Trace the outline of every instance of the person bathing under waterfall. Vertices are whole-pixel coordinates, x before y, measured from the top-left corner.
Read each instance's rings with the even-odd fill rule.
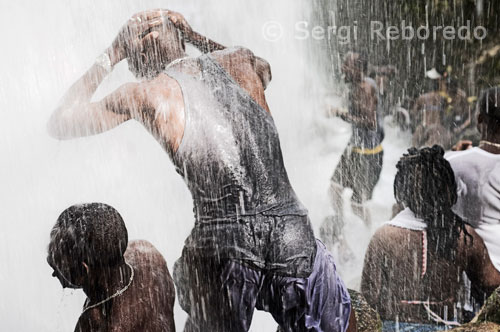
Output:
[[[330,248],[336,243],[340,244],[340,249],[345,253],[341,256],[350,256],[350,249],[343,236],[343,230],[345,222],[344,218],[343,193],[345,188],[350,188],[354,191],[351,200],[352,211],[363,220],[367,226],[371,227],[371,215],[365,203],[371,199],[373,191],[379,180],[383,163],[383,148],[381,144],[384,138],[383,117],[382,105],[379,101],[379,94],[375,81],[366,76],[368,68],[368,61],[363,54],[350,52],[346,55],[342,67],[342,71],[345,76],[345,81],[352,86],[348,98],[349,105],[347,113],[337,109],[328,109],[329,116],[337,116],[352,124],[352,134],[349,142],[343,153],[331,179],[330,193],[335,215],[326,218],[321,227],[321,238]]]
[[[53,276],[58,278],[63,288],[83,289],[87,298],[74,332],[116,331],[125,332],[145,331],[152,332],[175,332],[173,310],[175,298],[174,283],[164,258],[148,241],[128,241],[128,233],[121,215],[111,206],[101,203],[74,204],[61,213],[50,234],[47,261],[54,271]]]
[[[175,264],[174,273],[180,305],[189,315],[184,331],[248,331],[255,308],[270,312],[284,331],[356,331],[349,295],[337,272],[332,258],[323,244],[315,239],[307,211],[293,190],[284,167],[278,134],[263,93],[272,78],[269,64],[245,48],[227,48],[196,33],[181,15],[165,10],[153,10],[134,15],[125,25],[111,46],[98,58],[96,62],[68,91],[50,119],[48,127],[51,135],[62,140],[96,134],[112,129],[129,120],[139,121],[163,148],[188,186],[193,198],[195,225],[185,243],[182,256]],[[91,102],[92,95],[117,62],[125,60],[140,82],[125,84],[100,101]],[[185,42],[190,42],[207,53],[195,58],[185,56]]]

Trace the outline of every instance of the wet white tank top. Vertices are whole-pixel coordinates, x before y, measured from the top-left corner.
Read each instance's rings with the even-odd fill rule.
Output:
[[[496,269],[500,271],[500,155],[492,154],[479,148],[473,148],[466,151],[458,152],[450,152],[446,156],[454,171],[457,184],[458,198],[456,205],[453,207],[453,211],[462,218],[475,229],[478,234],[483,240],[488,251],[490,258]]]

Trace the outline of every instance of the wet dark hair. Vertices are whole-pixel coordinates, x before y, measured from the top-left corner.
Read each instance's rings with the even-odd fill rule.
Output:
[[[435,144],[432,148],[427,147],[422,149],[410,148],[397,164],[397,172],[394,183],[394,191],[397,202],[409,208],[418,217],[424,219],[427,225],[429,250],[446,259],[453,260],[456,256],[457,243],[461,232],[468,235],[464,221],[452,212],[451,208],[457,202],[457,187],[453,171],[449,163],[444,157],[444,149]]]
[[[86,204],[74,205],[62,212],[51,232],[51,240],[48,250],[53,259],[56,264],[62,260],[67,262],[73,275],[78,275],[78,271],[81,267],[83,262],[92,267],[111,267],[123,262],[123,255],[127,247],[128,241],[128,234],[123,220],[117,210],[110,206],[102,203],[90,203]]]
[[[147,29],[138,37],[142,40],[149,32],[158,31],[160,35],[157,40],[157,44],[153,43],[149,45],[144,44],[145,48],[143,51],[128,47],[126,49],[126,56],[129,69],[136,77],[143,78],[153,78],[163,72],[169,63],[178,58],[184,56],[185,48],[185,41],[172,22],[168,18],[164,18],[161,25],[153,28]],[[160,43],[163,47],[157,47]]]
[[[490,123],[495,125],[500,126],[500,87],[498,86],[496,87],[490,88],[482,91],[480,97],[478,101],[478,105],[479,113],[484,116],[488,117]]]

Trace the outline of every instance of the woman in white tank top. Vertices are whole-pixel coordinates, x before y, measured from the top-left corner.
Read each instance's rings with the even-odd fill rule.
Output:
[[[496,269],[500,272],[500,165],[500,86],[483,91],[478,104],[479,111],[478,122],[478,128],[482,135],[480,146],[461,152],[451,152],[446,156],[454,171],[456,179],[458,192],[458,199],[453,211],[474,228],[487,247],[490,258]]]

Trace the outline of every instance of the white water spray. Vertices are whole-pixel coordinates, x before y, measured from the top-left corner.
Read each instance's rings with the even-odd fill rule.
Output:
[[[271,63],[273,80],[267,91],[268,102],[280,133],[285,162],[291,181],[303,203],[308,207],[317,237],[320,223],[329,210],[327,191],[330,177],[348,138],[347,126],[336,120],[324,120],[321,115],[323,84],[308,60],[308,44],[285,32],[297,22],[308,19],[309,1],[265,0],[253,1],[233,0],[213,1],[179,0],[166,2],[153,0],[73,1],[54,0],[41,2],[23,0],[0,5],[4,47],[0,60],[3,78],[0,88],[0,107],[2,114],[0,141],[0,154],[3,158],[0,168],[0,197],[2,204],[0,211],[0,295],[0,330],[5,331],[67,331],[73,329],[82,309],[84,294],[80,291],[62,291],[45,259],[50,230],[60,212],[72,204],[83,202],[103,202],[114,206],[122,215],[128,228],[130,239],[145,239],[153,243],[164,256],[172,273],[173,262],[180,256],[183,243],[193,225],[191,196],[181,178],[176,174],[166,154],[138,123],[129,122],[110,132],[96,136],[68,141],[56,141],[46,134],[45,124],[64,92],[93,62],[96,56],[109,45],[124,22],[134,13],[145,9],[166,7],[183,13],[195,30],[227,46],[238,45],[247,47]],[[387,218],[395,161],[405,147],[385,145],[388,156],[380,183],[375,191],[374,220],[380,222]],[[338,266],[349,286],[355,286],[363,255],[370,233],[362,224],[347,225],[348,238],[362,244],[356,249],[357,261],[349,267]],[[122,62],[99,89],[95,98],[100,98],[124,82],[133,79]],[[285,28],[283,38],[271,42],[263,37],[262,28],[269,21],[277,21]],[[255,313],[252,331],[273,331],[276,326],[269,314]],[[181,331],[186,316],[177,305],[175,313],[177,329]],[[321,127],[326,135],[316,132]],[[337,135],[339,126],[345,130]]]

